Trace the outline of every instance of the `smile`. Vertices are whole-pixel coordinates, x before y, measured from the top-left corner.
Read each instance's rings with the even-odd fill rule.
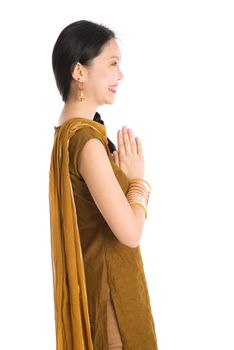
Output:
[[[111,86],[113,87],[109,87],[109,90],[114,93],[116,93],[116,91],[117,91],[115,86]]]

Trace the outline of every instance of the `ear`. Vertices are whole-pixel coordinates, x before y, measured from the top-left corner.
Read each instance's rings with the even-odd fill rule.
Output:
[[[85,70],[83,66],[83,65],[78,62],[74,64],[71,69],[71,74],[74,80],[81,82],[84,82],[85,78]]]

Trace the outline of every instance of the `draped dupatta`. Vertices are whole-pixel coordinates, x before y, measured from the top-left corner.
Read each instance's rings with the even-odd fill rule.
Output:
[[[56,350],[93,350],[89,317],[84,265],[77,222],[76,210],[71,182],[69,174],[69,155],[68,150],[69,140],[79,128],[88,127],[92,127],[99,132],[103,126],[91,121],[85,121],[84,118],[74,118],[66,121],[55,131],[53,148],[52,150],[49,177],[50,228],[51,232],[51,256],[53,277],[55,322],[56,330]]]

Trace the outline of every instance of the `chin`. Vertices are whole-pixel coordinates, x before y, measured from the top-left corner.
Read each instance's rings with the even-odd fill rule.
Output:
[[[108,94],[109,95],[104,96],[102,100],[102,103],[100,99],[100,104],[98,105],[106,105],[104,104],[112,105],[115,101],[115,96],[112,95],[112,96]]]
[[[114,103],[115,100],[114,97],[112,98],[106,99],[106,104],[110,104],[110,105]]]
[[[114,101],[107,100],[103,101],[103,102],[98,104],[98,106],[105,105],[111,105],[115,102]]]

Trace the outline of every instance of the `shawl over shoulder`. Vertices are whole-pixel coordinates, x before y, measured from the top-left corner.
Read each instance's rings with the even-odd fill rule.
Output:
[[[56,332],[56,350],[94,350],[91,335],[85,277],[85,273],[75,206],[72,187],[69,172],[69,159],[68,148],[69,140],[78,129],[89,126],[100,132],[93,124],[86,121],[82,118],[72,118],[63,123],[59,129],[55,131],[53,148],[52,150],[49,177],[50,230],[51,230],[51,256],[53,277],[54,299],[54,305]]]

